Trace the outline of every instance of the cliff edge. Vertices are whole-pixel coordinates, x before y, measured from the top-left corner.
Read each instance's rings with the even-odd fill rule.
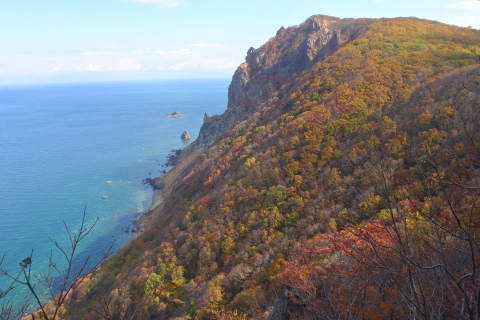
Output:
[[[323,15],[316,15],[309,18],[302,24],[287,28],[281,27],[275,36],[264,45],[257,49],[249,48],[245,62],[238,67],[233,76],[228,92],[228,106],[224,114],[210,117],[206,114],[197,140],[190,147],[194,149],[206,148],[212,145],[223,133],[227,132],[256,112],[278,92],[285,91],[303,71],[307,70],[316,63],[323,60],[335,52],[343,45],[362,36],[365,32],[367,26],[381,20],[369,19],[344,19]]]

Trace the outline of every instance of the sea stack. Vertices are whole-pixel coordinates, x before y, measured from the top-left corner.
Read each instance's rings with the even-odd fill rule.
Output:
[[[189,131],[184,131],[181,136],[181,139],[186,140],[191,139],[191,137],[188,132]]]
[[[165,117],[176,118],[181,118],[186,116],[179,111],[174,111],[173,113],[165,115],[167,116]]]

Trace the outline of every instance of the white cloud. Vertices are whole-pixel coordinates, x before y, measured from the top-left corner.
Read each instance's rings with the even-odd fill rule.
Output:
[[[50,73],[63,72],[68,72],[73,70],[72,68],[68,68],[61,66],[57,66],[53,67],[46,72]]]
[[[92,78],[102,75],[113,77],[140,77],[144,74],[180,74],[187,77],[191,74],[201,74],[208,75],[221,73],[226,74],[232,73],[240,63],[242,56],[235,62],[236,58],[224,44],[205,42],[192,42],[174,47],[161,45],[149,42],[141,43],[94,43],[78,49],[61,52],[50,55],[4,57],[0,54],[0,75],[4,77],[4,74],[20,74],[26,72],[37,75],[48,74],[55,77]],[[20,66],[14,69],[10,65]],[[6,72],[1,68],[8,68]]]
[[[142,49],[138,49],[133,51],[134,54],[149,54],[153,52],[154,51],[150,48],[146,48]]]
[[[114,71],[118,71],[122,72],[127,71],[131,71],[140,70],[142,66],[133,59],[123,59],[119,61],[117,65],[114,69]]]
[[[195,44],[190,44],[190,46],[195,47],[204,47],[221,48],[225,48],[225,46],[220,44],[210,44],[199,43]]]
[[[475,10],[480,11],[480,1],[476,0],[468,0],[466,1],[462,1],[450,4],[445,7],[448,8],[449,8],[457,10]]]
[[[101,51],[87,51],[82,53],[82,54],[88,56],[93,56],[110,55],[120,53],[118,52]]]
[[[104,70],[100,65],[94,64],[90,64],[85,67],[85,71],[96,72],[100,72]]]
[[[160,8],[169,8],[181,6],[182,2],[181,0],[127,0],[131,2],[135,2],[152,5],[153,7]]]
[[[154,53],[162,55],[170,55],[174,56],[181,55],[187,55],[192,53],[187,49],[179,49],[177,50],[172,50],[168,51],[162,50],[155,50]]]
[[[106,63],[100,64],[96,63],[92,63],[74,66],[56,66],[48,70],[49,73],[66,72],[119,72],[134,71],[141,70],[141,65],[133,59],[121,59],[116,62],[116,64]]]
[[[471,26],[476,28],[480,28],[480,1],[476,0],[468,0],[464,1],[458,1],[445,6],[445,10],[444,14],[445,18],[444,20],[445,22],[461,26]]]
[[[237,62],[226,62],[228,63],[223,63],[225,64],[218,66],[222,69],[228,69],[226,70],[230,69],[235,70],[239,65],[239,63]]]
[[[190,59],[176,62],[169,66],[167,70],[229,70],[234,70],[238,67],[239,63],[237,62],[230,61],[224,58],[216,58],[197,56]]]
[[[171,50],[167,50],[147,48],[140,49],[128,50],[122,51],[118,50],[108,51],[88,51],[82,52],[82,55],[89,56],[111,56],[109,57],[115,56],[136,55],[140,55],[157,54],[169,56],[186,55],[191,54],[191,51],[189,49],[183,48]]]

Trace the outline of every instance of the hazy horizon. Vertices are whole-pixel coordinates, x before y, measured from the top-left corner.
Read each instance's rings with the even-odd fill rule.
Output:
[[[249,48],[257,48],[273,37],[278,29],[300,24],[312,15],[322,14],[344,18],[418,17],[466,27],[480,28],[480,0],[426,0],[421,2],[410,0],[399,2],[388,0],[347,0],[340,3],[329,1],[300,0],[294,3],[287,1],[260,1],[224,2],[217,0],[196,1],[192,0],[136,0],[72,1],[61,3],[51,0],[32,2],[25,0],[0,3],[0,16],[2,23],[0,30],[0,41],[4,44],[0,50],[0,85],[17,84],[111,81],[164,80],[171,79],[230,78],[238,65],[242,63]]]

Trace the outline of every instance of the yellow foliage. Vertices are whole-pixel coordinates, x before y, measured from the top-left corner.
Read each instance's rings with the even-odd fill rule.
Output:
[[[250,169],[251,169],[256,166],[255,165],[257,161],[255,157],[251,157],[253,158],[248,158],[245,164],[246,167]]]

